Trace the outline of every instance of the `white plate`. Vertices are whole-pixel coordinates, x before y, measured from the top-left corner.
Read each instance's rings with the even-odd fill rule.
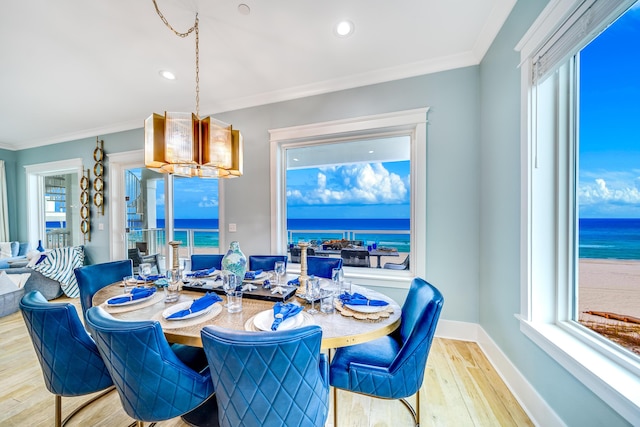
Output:
[[[354,311],[365,313],[374,313],[378,312],[383,311],[388,308],[388,305],[380,306],[357,305],[355,305],[345,304],[345,306]]]
[[[271,327],[274,320],[273,309],[263,311],[257,314],[254,319],[254,325],[259,329],[263,331],[271,331]],[[295,316],[286,319],[279,325],[278,330],[285,330],[294,329],[301,326],[304,321],[302,311]]]
[[[211,311],[215,304],[215,303],[204,309],[178,318],[173,318],[169,319],[168,316],[185,309],[189,309],[193,301],[187,301],[182,303],[177,304],[164,310],[162,314],[163,318],[168,321],[185,320],[203,315]]]
[[[149,299],[156,295],[155,291],[154,293],[146,297],[115,304],[109,303],[108,301],[112,299],[112,298],[123,297],[130,297],[130,294],[122,294],[112,297],[107,300],[107,305],[110,306],[123,306],[140,303]]]

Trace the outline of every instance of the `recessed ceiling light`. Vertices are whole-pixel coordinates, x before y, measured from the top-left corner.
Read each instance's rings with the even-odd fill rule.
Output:
[[[176,78],[176,76],[171,72],[167,70],[161,70],[159,73],[161,77],[162,77],[168,80],[175,80]]]
[[[238,12],[243,15],[249,15],[250,13],[250,7],[246,4],[239,4],[238,7]]]
[[[335,27],[335,34],[340,37],[347,37],[354,33],[354,25],[351,21],[345,20],[343,20],[338,23]]]

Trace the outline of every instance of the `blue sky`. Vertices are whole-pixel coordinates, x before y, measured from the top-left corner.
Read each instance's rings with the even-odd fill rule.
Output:
[[[636,5],[612,25],[582,51],[580,59],[581,72],[580,79],[580,147],[579,196],[581,217],[604,218],[614,217],[623,218],[640,218],[640,4]]]
[[[409,161],[397,161],[395,162],[346,164],[328,167],[288,170],[287,175],[287,213],[289,218],[410,218]]]
[[[174,214],[174,218],[179,219],[198,219],[202,218],[215,219],[219,219],[218,210],[218,184],[216,179],[184,178],[174,177]],[[164,210],[165,206],[164,193],[164,180],[159,180],[157,184],[157,217],[161,219],[164,218]]]

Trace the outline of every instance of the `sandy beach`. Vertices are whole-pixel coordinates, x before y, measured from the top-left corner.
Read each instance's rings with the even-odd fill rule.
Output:
[[[581,259],[579,263],[579,309],[580,313],[590,310],[599,311],[607,311],[636,317],[640,318],[640,261],[626,260]]]

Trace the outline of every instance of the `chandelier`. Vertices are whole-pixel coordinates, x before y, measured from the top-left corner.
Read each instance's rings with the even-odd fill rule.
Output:
[[[163,115],[154,113],[145,120],[145,167],[159,172],[188,177],[215,178],[230,178],[242,175],[243,163],[243,143],[242,136],[238,130],[234,130],[231,125],[210,117],[199,118],[199,22],[197,13],[194,25],[185,33],[178,32],[170,25],[159,9],[155,0],[153,1],[157,14],[168,28],[183,39],[195,31],[196,68],[196,113],[174,112],[167,112]]]

